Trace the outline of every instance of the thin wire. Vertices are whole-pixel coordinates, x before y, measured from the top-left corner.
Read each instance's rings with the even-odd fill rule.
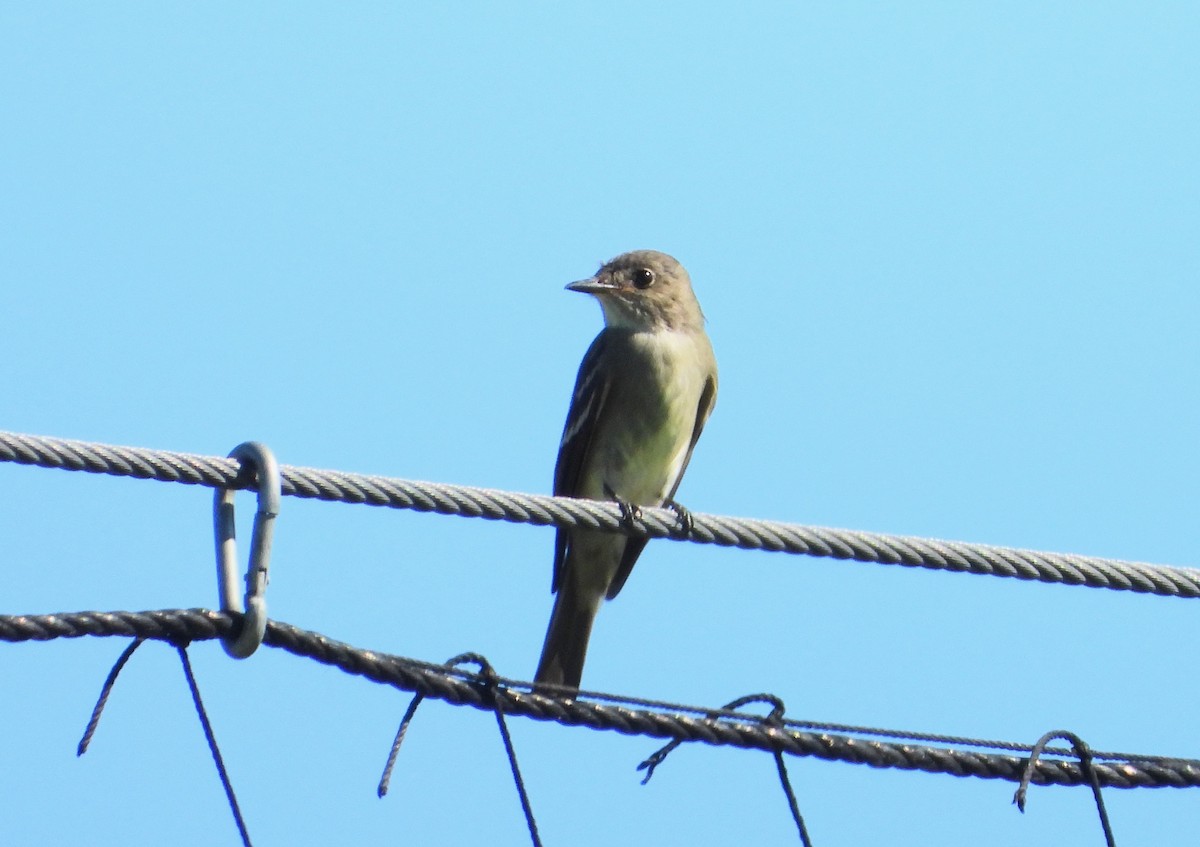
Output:
[[[679,515],[670,508],[643,508],[638,521],[623,522],[620,508],[614,503],[518,493],[281,465],[283,495],[566,528],[581,527],[634,535],[884,564],[890,564],[1188,598],[1200,597],[1200,570],[1075,555],[727,517],[691,512],[691,532],[681,533]],[[0,432],[0,460],[29,465],[222,488],[249,486],[238,474],[238,462],[224,458]]]
[[[382,799],[388,792],[391,778],[401,745],[418,707],[424,698],[423,694],[417,692],[413,697],[403,717],[393,743],[379,783],[377,787],[377,796]]]
[[[250,837],[230,780],[205,709],[203,704],[187,651],[185,646],[175,645],[177,649],[191,693],[194,705],[201,723],[207,742],[243,843],[247,847],[251,847]]]
[[[1076,734],[1063,730],[1055,730],[1045,734],[1035,743],[1018,788],[1014,795],[1013,801],[1023,814],[1025,811],[1027,790],[1033,775],[1035,765],[1051,740],[1058,738],[1068,741],[1071,745],[1090,784],[1106,841],[1106,847],[1116,847],[1115,839],[1108,816],[1103,798],[1100,782],[1094,766],[1093,756],[1087,744]]]
[[[478,674],[473,675],[482,690],[495,716],[527,825],[534,847],[542,847],[540,838],[525,785],[518,765],[514,748],[497,695],[499,678],[488,660],[479,653],[468,652],[457,655],[446,662],[444,666],[448,669],[457,668],[465,663],[472,663],[478,666],[479,670]]]
[[[752,716],[768,727],[782,727],[782,716],[786,710],[783,700],[776,695],[761,693],[739,697],[723,706],[719,711],[741,714],[733,711],[755,702],[766,703],[772,706],[771,712],[766,716]],[[782,788],[789,805],[789,809],[804,847],[812,847],[812,843],[797,802],[781,752],[777,750],[773,752]],[[639,770],[644,769],[648,772],[642,781],[642,785],[647,784],[656,768],[665,761],[666,756],[684,742],[678,740],[674,740],[658,750],[637,766]]]
[[[789,729],[919,742],[949,746],[968,747],[1029,754],[1034,748],[1032,744],[907,730],[899,730],[841,723],[782,718],[780,725]],[[498,678],[506,687],[579,698],[620,706],[630,706],[682,714],[693,714],[710,719],[728,719],[736,721],[758,720],[760,716],[737,709],[699,707],[678,702],[616,694],[545,683],[534,685],[526,681],[503,677]],[[1092,757],[1101,760],[1168,764],[1180,761],[1179,757],[1096,751],[1091,750]],[[1073,749],[1047,746],[1043,752],[1060,756],[1074,756]],[[473,678],[469,672],[462,672],[458,677],[467,680]],[[761,699],[773,695],[755,695]],[[649,773],[643,780],[643,784],[649,780]],[[655,763],[646,765],[652,769]]]
[[[801,842],[806,847],[813,847],[812,842],[799,808],[798,803],[787,772],[782,753],[775,751],[774,756],[782,787],[785,793],[794,822],[797,826]]]
[[[478,653],[463,653],[451,658],[440,667],[444,670],[451,671],[468,662],[476,664],[481,672],[472,677],[484,680],[481,686],[485,691],[496,719],[527,825],[534,847],[542,847],[540,838],[525,785],[517,763],[515,749],[495,693],[498,679],[489,662]],[[379,798],[386,795],[400,746],[425,694],[417,693],[406,710],[389,754],[377,791]]]
[[[100,717],[106,705],[112,690],[120,673],[135,651],[146,641],[142,638],[137,638],[123,651],[111,669],[104,683],[100,694],[91,714],[82,737],[77,747],[77,756],[83,756],[90,745],[93,736],[97,728]]]
[[[517,762],[515,750],[497,695],[498,685],[498,677],[489,662],[479,654],[469,653],[458,657],[458,663],[462,661],[475,661],[480,667],[481,675],[485,680],[488,697],[493,707],[494,713],[503,742],[515,785],[517,789],[530,836],[534,847],[543,847],[526,788]]]

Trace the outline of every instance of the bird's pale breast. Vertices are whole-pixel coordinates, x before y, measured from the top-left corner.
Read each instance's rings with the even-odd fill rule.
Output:
[[[599,431],[601,441],[594,445],[584,478],[586,490],[580,496],[609,499],[614,493],[618,499],[644,506],[660,506],[674,486],[686,460],[700,399],[708,375],[692,367],[678,367],[678,361],[694,362],[696,344],[708,344],[702,334],[663,331],[651,333],[632,333],[619,340],[630,348],[621,359],[632,372],[614,381],[613,390],[621,395],[608,398],[607,409],[622,409],[624,414],[611,420]],[[603,479],[594,471],[605,468]]]

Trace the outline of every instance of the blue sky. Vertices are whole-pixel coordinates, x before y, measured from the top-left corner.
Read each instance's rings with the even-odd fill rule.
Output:
[[[596,305],[561,288],[628,248],[665,249],[688,266],[722,369],[719,402],[678,496],[694,510],[1194,566],[1200,415],[1196,395],[1200,196],[1200,13],[1189,3],[864,4],[471,4],[413,9],[397,4],[67,4],[0,7],[0,272],[5,292],[0,429],[210,454],[259,438],[285,463],[546,493],[575,368],[601,321]],[[661,542],[649,546],[622,595],[600,613],[584,678],[587,687],[706,705],[768,689],[798,718],[1030,741],[1049,729],[1070,728],[1097,748],[1200,757],[1195,735],[1194,611],[1186,601]],[[407,697],[268,649],[241,663],[206,643],[190,653],[256,845],[405,838],[415,843],[528,843],[493,721],[487,714],[427,702],[411,728],[388,799],[373,790]],[[150,644],[127,667],[87,757],[72,751],[120,641],[95,639],[3,648],[3,841],[230,843],[236,837],[174,654]],[[285,499],[278,523],[269,600],[273,616],[361,646],[434,661],[475,649],[512,677],[532,674],[549,612],[551,530]],[[6,537],[0,607],[6,613],[213,606],[210,490],[0,465],[0,512]],[[795,843],[769,756],[694,746],[677,751],[646,788],[634,768],[654,742],[515,720],[511,730],[546,844]],[[792,758],[793,782],[815,844],[1100,844],[1088,791],[1035,788],[1023,817],[1008,803],[1014,786]],[[1196,799],[1190,791],[1107,791],[1106,800],[1121,845],[1176,843],[1194,834]]]

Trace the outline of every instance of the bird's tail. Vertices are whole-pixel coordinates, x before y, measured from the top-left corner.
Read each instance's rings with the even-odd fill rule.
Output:
[[[535,677],[535,683],[547,683],[579,689],[591,629],[600,604],[600,596],[589,597],[587,593],[567,579],[557,594],[542,653]]]

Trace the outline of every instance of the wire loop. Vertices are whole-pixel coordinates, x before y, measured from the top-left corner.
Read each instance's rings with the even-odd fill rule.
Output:
[[[516,758],[515,749],[504,718],[504,709],[498,697],[498,691],[502,685],[502,680],[485,657],[476,652],[465,652],[448,659],[441,667],[445,669],[455,669],[466,662],[480,666],[475,680],[469,683],[483,694],[496,719],[528,829],[534,847],[543,847],[528,795]],[[418,707],[426,695],[422,692],[416,692],[402,720],[388,757],[383,774],[377,788],[377,795],[381,798],[386,795],[399,750]]]
[[[1074,733],[1064,730],[1056,730],[1045,733],[1035,744],[1026,763],[1020,782],[1013,799],[1020,812],[1025,813],[1027,791],[1040,757],[1052,740],[1061,739],[1071,744],[1074,753],[1079,760],[1082,773],[1090,784],[1105,838],[1107,847],[1117,847],[1102,795],[1100,780],[1095,768],[1093,753],[1085,742]]]
[[[234,498],[236,488],[230,487],[218,488],[214,497],[214,514],[219,594],[222,611],[242,613],[242,624],[236,635],[221,639],[226,652],[234,658],[246,658],[254,653],[263,640],[267,622],[265,595],[274,522],[279,513],[282,487],[279,466],[271,450],[260,442],[246,442],[235,447],[228,456],[241,462],[239,477],[252,471],[257,477],[258,504],[254,519],[249,562],[245,577],[244,606],[236,587],[238,573]]]
[[[766,703],[772,707],[770,714],[757,718],[765,728],[784,729],[786,708],[782,699],[775,695],[767,693],[759,693],[739,697],[723,706],[720,711],[727,712],[740,709],[752,703]],[[778,775],[803,847],[812,847],[812,843],[787,772],[781,750],[774,750],[773,755],[776,763]],[[683,743],[683,739],[676,738],[658,750],[636,767],[640,770],[646,770],[646,775],[642,781],[643,786],[648,783],[656,767],[664,761],[667,755]],[[710,712],[707,719],[715,721],[719,720],[721,716],[715,712]]]

